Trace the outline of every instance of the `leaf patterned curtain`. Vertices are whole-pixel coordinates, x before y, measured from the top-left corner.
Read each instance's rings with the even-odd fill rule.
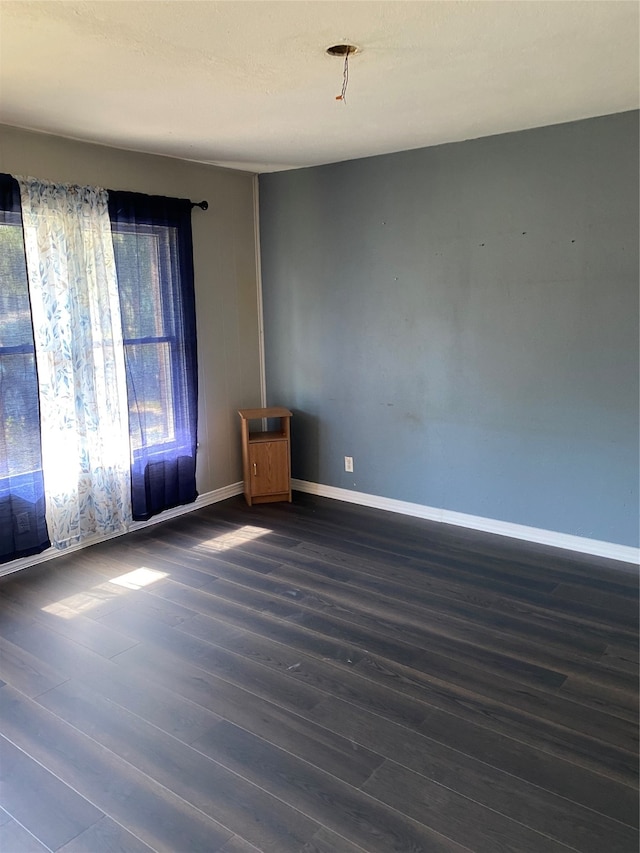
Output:
[[[31,179],[19,178],[40,398],[43,466],[48,531],[53,545],[61,549],[92,537],[126,530],[131,520],[130,460],[127,391],[120,312],[107,192],[97,188],[53,184]]]

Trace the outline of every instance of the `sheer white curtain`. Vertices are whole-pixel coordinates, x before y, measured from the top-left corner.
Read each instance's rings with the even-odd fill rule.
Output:
[[[98,188],[52,184],[28,178],[19,178],[41,411],[43,471],[49,533],[52,543],[60,549],[94,536],[125,530],[131,521],[130,456],[126,381],[120,312],[107,192]]]

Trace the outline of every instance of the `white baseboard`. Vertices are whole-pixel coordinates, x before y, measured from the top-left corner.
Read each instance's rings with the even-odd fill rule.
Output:
[[[128,529],[111,534],[91,537],[78,544],[62,549],[50,548],[38,554],[22,558],[0,566],[0,577],[43,562],[77,551],[95,544],[115,538],[194,511],[208,505],[213,504],[242,493],[243,489],[243,482],[238,482],[201,495],[192,503],[175,507],[157,515],[145,521],[136,521],[131,524]]]
[[[640,549],[613,543],[466,514],[301,480],[292,479],[292,488],[302,492],[397,513],[541,544],[590,555],[603,557],[635,565],[640,564]],[[216,490],[200,495],[195,502],[173,508],[146,521],[134,522],[128,530],[105,536],[96,536],[80,544],[61,550],[50,548],[36,555],[19,559],[0,567],[0,577],[110,539],[163,522],[243,493],[243,482],[237,482]]]
[[[457,512],[349,490],[301,480],[292,479],[292,488],[299,491],[347,502],[453,525],[536,543],[633,564],[637,566],[640,562],[640,549],[628,546],[542,529]]]

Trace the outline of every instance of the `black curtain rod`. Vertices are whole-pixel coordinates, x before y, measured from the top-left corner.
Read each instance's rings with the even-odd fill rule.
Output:
[[[191,202],[191,208],[198,207],[205,211],[208,209],[208,201],[204,200],[200,202]]]

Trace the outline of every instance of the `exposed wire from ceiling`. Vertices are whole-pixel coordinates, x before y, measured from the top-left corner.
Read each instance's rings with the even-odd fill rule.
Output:
[[[346,104],[346,95],[349,78],[349,57],[359,51],[359,50],[354,44],[336,44],[326,49],[327,55],[344,57],[343,78],[341,94],[335,97],[337,101],[341,101]]]
[[[340,96],[336,96],[336,100],[342,100],[346,105],[346,94],[348,83],[348,79],[349,71],[348,67],[349,55],[347,52],[344,59],[343,78],[343,82]]]

